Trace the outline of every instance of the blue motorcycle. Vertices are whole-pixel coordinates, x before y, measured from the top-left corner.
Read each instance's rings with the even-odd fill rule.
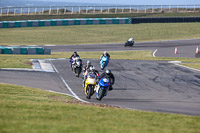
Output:
[[[102,98],[107,95],[107,93],[110,87],[110,82],[109,78],[101,78],[98,84],[96,91],[96,99],[100,101],[101,101]]]
[[[103,56],[100,62],[100,63],[101,70],[105,70],[104,69],[108,64],[109,58],[105,56]]]

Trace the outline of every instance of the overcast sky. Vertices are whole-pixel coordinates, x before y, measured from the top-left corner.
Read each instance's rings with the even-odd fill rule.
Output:
[[[98,3],[113,4],[118,5],[116,4],[132,5],[146,5],[144,4],[151,5],[162,5],[160,4],[165,5],[163,4],[170,5],[168,4],[175,5],[183,5],[190,4],[188,5],[193,4],[200,4],[200,0],[42,0],[45,1],[60,1],[69,2],[86,3]]]

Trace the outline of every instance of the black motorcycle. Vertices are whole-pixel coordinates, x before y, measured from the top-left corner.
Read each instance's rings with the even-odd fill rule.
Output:
[[[80,77],[79,76],[82,70],[82,63],[80,59],[76,61],[77,62],[72,63],[72,71],[75,73],[76,77]]]
[[[129,47],[133,47],[134,43],[134,41],[131,42],[127,41],[124,45],[124,47],[131,46]]]

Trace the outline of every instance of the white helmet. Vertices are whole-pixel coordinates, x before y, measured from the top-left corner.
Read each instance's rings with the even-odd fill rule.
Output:
[[[88,65],[91,65],[91,61],[89,59],[87,62]]]
[[[104,51],[104,56],[106,56],[107,52],[108,51]]]
[[[96,67],[92,66],[89,68],[91,72],[92,71],[96,69],[94,68]]]

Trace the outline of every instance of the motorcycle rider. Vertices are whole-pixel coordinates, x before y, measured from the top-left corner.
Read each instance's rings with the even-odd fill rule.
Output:
[[[115,78],[110,69],[107,69],[105,72],[100,75],[98,80],[97,81],[97,85],[100,79],[105,77],[109,78],[111,84],[109,89],[110,90],[108,91],[113,90],[112,84],[113,85],[115,81]]]
[[[85,73],[87,69],[91,68],[90,67],[91,65],[92,67],[91,62],[92,61],[88,60],[86,66],[83,67],[83,73]]]
[[[100,60],[100,62],[103,56],[108,57],[108,61],[110,59],[110,55],[111,54],[107,53],[107,51],[103,51],[105,52],[101,55]]]
[[[95,74],[98,80],[99,76],[99,73],[95,68],[94,66],[90,66],[89,69],[86,70],[84,77],[83,84],[83,88],[85,88],[85,82],[87,78],[87,76],[91,73]]]
[[[71,60],[72,62],[72,58],[79,57],[79,58],[81,57],[77,54],[76,50],[71,56],[69,59],[70,59],[69,62],[71,62],[71,66],[72,68],[72,63]]]
[[[135,41],[134,40],[133,38],[129,38],[129,41],[128,39],[127,43],[131,44]]]

